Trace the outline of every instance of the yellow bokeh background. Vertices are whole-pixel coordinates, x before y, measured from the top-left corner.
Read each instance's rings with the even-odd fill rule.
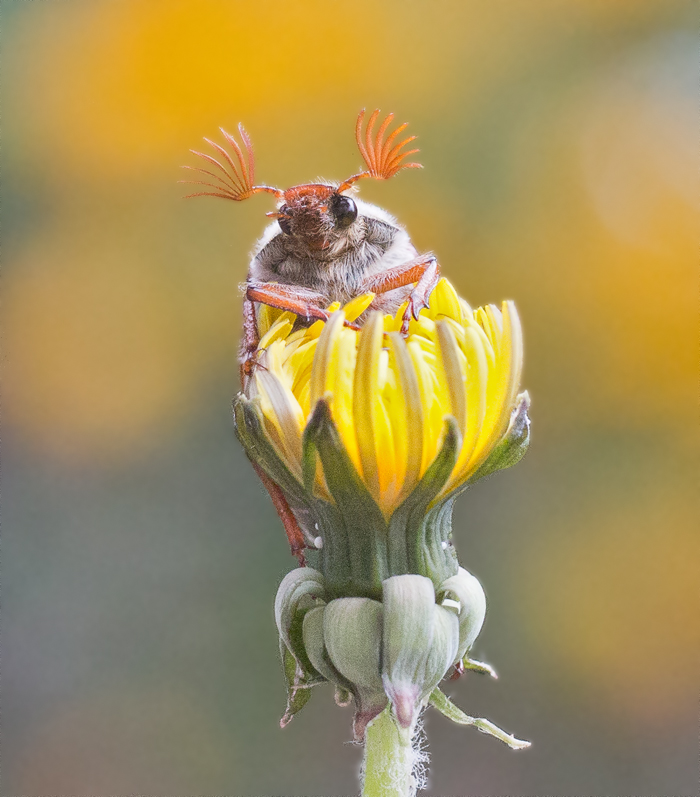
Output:
[[[151,702],[201,729],[211,767],[193,755],[179,763],[177,783],[164,762],[190,737],[166,734],[152,763],[134,758],[158,736],[156,721],[146,725],[141,745],[130,737],[137,704],[149,704],[148,668],[175,644],[169,637],[141,658],[111,659],[104,675],[72,679],[78,657],[96,670],[112,623],[119,627],[120,650],[152,623],[176,623],[186,598],[175,588],[159,611],[164,562],[182,577],[214,569],[227,611],[187,593],[193,647],[203,624],[225,634],[243,624],[251,651],[266,647],[270,689],[280,689],[268,603],[286,566],[284,539],[231,434],[227,403],[237,388],[236,350],[248,254],[272,206],[263,195],[241,204],[182,198],[180,165],[190,163],[203,138],[243,121],[255,142],[258,180],[283,187],[317,178],[343,179],[360,166],[352,131],[360,107],[395,111],[418,136],[424,170],[362,187],[362,195],[398,216],[422,251],[435,251],[447,276],[473,306],[513,297],[524,321],[526,384],[533,398],[533,450],[515,471],[470,492],[457,509],[456,542],[466,564],[483,579],[492,607],[484,644],[497,652],[515,688],[470,685],[461,692],[505,724],[519,718],[536,743],[527,761],[435,727],[435,793],[463,793],[462,751],[474,748],[471,789],[480,793],[686,793],[694,781],[694,683],[698,642],[696,509],[687,476],[695,458],[697,197],[693,167],[695,32],[684,3],[535,0],[531,2],[320,2],[59,0],[3,4],[3,300],[5,472],[9,643],[20,640],[4,676],[18,686],[4,723],[12,793],[352,792],[354,772],[341,745],[348,716],[320,710],[278,737],[274,717],[281,692],[260,697],[262,707],[221,709],[220,702],[263,666],[257,654],[238,662],[239,671],[209,673],[206,700],[189,673],[167,663]],[[41,606],[72,606],[57,619],[63,641],[73,639],[85,604],[102,607],[77,647],[64,641],[63,659],[52,665]],[[231,577],[218,571],[226,556],[215,543],[230,536],[267,575],[255,622],[241,620],[236,607],[250,603],[243,552],[227,548]],[[202,475],[187,507],[201,497],[197,533],[182,520],[180,482],[193,469]],[[339,746],[307,761],[300,751],[332,725]],[[112,536],[139,517],[139,532],[123,550]],[[139,595],[146,613],[119,609],[121,594]],[[226,641],[210,642],[213,660],[231,655]],[[83,592],[83,566],[101,576]],[[105,717],[124,695],[114,730]],[[279,765],[263,767],[265,749],[273,749]],[[204,527],[221,530],[222,537],[199,539]],[[74,550],[91,552],[82,565]],[[69,732],[55,732],[69,715]]]

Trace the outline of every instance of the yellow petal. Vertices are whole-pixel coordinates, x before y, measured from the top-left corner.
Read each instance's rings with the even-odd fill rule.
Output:
[[[418,321],[412,318],[409,325],[409,336],[414,335],[420,335],[429,338],[435,335],[435,321],[428,316],[425,311],[420,313]]]
[[[364,480],[374,497],[379,499],[379,478],[375,434],[378,422],[377,417],[379,409],[377,403],[379,363],[383,334],[383,320],[381,312],[372,312],[359,335],[359,342],[353,390],[353,414],[355,419],[356,435]]]
[[[337,302],[330,305],[331,319],[295,329],[295,315],[265,306],[258,306],[258,326],[261,333],[259,368],[247,387],[249,396],[259,395],[265,427],[273,445],[293,473],[300,475],[302,429],[317,399],[324,395],[330,396],[331,412],[348,454],[387,518],[415,486],[438,452],[446,414],[453,414],[463,435],[463,445],[443,495],[470,477],[505,433],[519,388],[522,366],[522,332],[514,303],[504,302],[500,311],[494,304],[473,311],[446,280],[441,278],[431,296],[431,307],[410,321],[407,340],[399,334],[405,304],[393,315],[371,312],[360,333],[343,325],[345,318],[356,320],[367,311],[374,297],[370,293],[352,299],[341,312]],[[316,490],[319,496],[331,500],[319,466]]]
[[[311,402],[312,406],[327,392],[328,373],[332,360],[335,341],[339,332],[343,327],[344,315],[342,310],[338,310],[325,325],[319,338],[313,362],[311,378]]]
[[[286,364],[288,369],[294,376],[292,390],[296,393],[304,381],[308,381],[312,368],[314,354],[318,343],[318,339],[313,339],[295,347],[294,351],[289,355]]]
[[[349,455],[359,473],[362,470],[356,436],[355,421],[353,414],[353,385],[357,352],[357,332],[344,327],[337,336],[329,369],[329,376],[327,380],[327,389],[332,394],[331,411],[339,433]]]
[[[464,376],[464,372],[460,366],[460,355],[454,334],[449,324],[445,321],[437,321],[440,361],[443,377],[448,390],[450,413],[455,417],[459,429],[464,437],[465,432],[466,416],[466,394]]]
[[[380,394],[375,399],[374,427],[375,431],[374,441],[377,460],[379,491],[378,500],[380,507],[387,517],[390,516],[392,507],[394,507],[399,490],[398,480],[399,476],[396,461],[396,453],[391,424],[387,407]]]
[[[296,399],[290,390],[286,389],[277,375],[270,371],[261,369],[256,372],[256,380],[262,401],[263,412],[273,423],[278,431],[282,456],[288,466],[301,479],[301,464],[302,436],[305,419],[302,411]]]
[[[265,304],[258,304],[256,313],[257,319],[258,336],[262,337],[265,335],[272,325],[284,311]]]
[[[319,319],[309,326],[306,330],[306,336],[309,338],[319,338],[324,329],[327,322]]]
[[[292,321],[288,319],[285,319],[280,322],[280,320],[276,321],[269,329],[265,335],[261,339],[258,345],[258,349],[266,349],[273,341],[285,338],[291,330],[293,325]]]
[[[481,341],[490,367],[493,367],[495,363],[495,354],[494,349],[489,338],[481,325],[469,315],[466,318],[466,325],[478,335]]]
[[[483,327],[491,342],[497,357],[500,357],[500,347],[502,336],[502,318],[500,312],[492,303],[481,308],[487,320],[487,324]]]
[[[504,336],[510,338],[510,357],[511,361],[507,403],[513,407],[520,385],[523,362],[523,345],[522,328],[517,310],[513,300],[503,302],[502,311],[504,322]]]
[[[512,302],[504,302],[502,316],[502,329],[500,343],[500,355],[490,375],[487,408],[484,422],[483,435],[479,441],[465,479],[481,465],[506,431],[519,387],[522,364],[522,332],[516,309]]]
[[[420,475],[421,477],[434,458],[438,449],[438,439],[441,434],[446,407],[439,400],[439,394],[436,390],[432,371],[425,360],[421,346],[416,339],[409,338],[407,348],[412,361],[417,380],[423,417],[423,437]]]
[[[471,326],[466,332],[465,339],[465,351],[468,364],[466,376],[467,410],[467,418],[462,447],[449,482],[443,492],[462,482],[473,468],[473,459],[483,428],[486,406],[488,369],[488,364],[482,340]]]
[[[369,292],[370,293],[363,294],[350,300],[343,308],[346,319],[350,322],[355,321],[369,306],[374,299],[376,294]]]
[[[461,324],[463,320],[462,310],[459,299],[453,287],[446,279],[442,278],[438,282],[430,296],[429,303],[431,313],[431,317],[436,318],[440,315],[448,316]]]
[[[398,398],[394,411],[404,422],[405,438],[395,434],[395,440],[401,439],[401,449],[399,453],[397,444],[397,457],[405,458],[405,471],[402,490],[402,497],[406,496],[416,485],[420,476],[423,453],[423,409],[417,375],[405,342],[400,333],[394,332],[389,335],[391,346],[391,352],[393,359],[393,368],[398,378],[396,393]]]

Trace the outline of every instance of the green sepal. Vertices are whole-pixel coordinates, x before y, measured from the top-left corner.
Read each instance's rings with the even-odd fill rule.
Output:
[[[445,597],[452,597],[459,601],[460,606],[458,614],[459,626],[459,645],[456,655],[456,660],[462,660],[468,654],[480,632],[484,622],[486,613],[486,597],[480,582],[470,573],[460,566],[457,574],[445,580],[440,586],[437,592],[438,600],[442,601]]]
[[[461,447],[462,439],[456,420],[451,416],[446,416],[444,422],[443,441],[439,452],[415,488],[392,515],[389,525],[389,552],[390,572],[394,575],[406,573],[419,573],[431,578],[436,585],[457,571],[456,558],[452,550],[448,551],[440,544],[447,539],[451,530],[451,504],[446,515],[441,511],[441,505],[429,509],[451,475]],[[437,536],[433,527],[437,521],[441,526]],[[426,551],[426,545],[432,546],[430,551]]]
[[[518,739],[499,728],[493,723],[483,718],[477,718],[467,715],[448,699],[449,698],[437,687],[430,696],[430,704],[440,711],[443,715],[457,724],[474,726],[480,731],[490,735],[501,741],[513,749],[523,749],[531,746],[530,742]]]
[[[280,649],[287,690],[287,704],[285,712],[280,721],[280,725],[283,729],[306,704],[311,696],[311,687],[320,682],[318,679],[309,681],[305,677],[298,665],[296,659],[280,638]]]
[[[325,480],[338,512],[337,518],[342,521],[347,541],[351,579],[351,587],[357,594],[375,598],[381,596],[381,583],[388,575],[386,544],[387,527],[383,515],[357,471],[345,448],[331,415],[329,404],[325,397],[317,401],[306,427],[303,440],[303,476],[307,494],[312,492],[316,469],[316,451],[321,459]],[[334,532],[330,524],[325,530],[326,534]]]
[[[348,682],[364,688],[381,691],[383,687],[381,673],[382,622],[383,608],[381,603],[368,598],[358,597],[350,597],[333,600],[324,608],[324,641],[331,660],[336,668]]]
[[[525,391],[517,397],[516,404],[512,412],[507,430],[486,460],[466,483],[470,485],[482,478],[500,470],[508,468],[520,461],[528,449],[530,440],[530,420],[528,414],[530,401],[529,392]]]
[[[371,606],[377,602],[364,598],[350,598],[351,603],[331,609],[329,632],[334,654],[353,677],[359,676],[358,682],[354,683],[342,674],[333,662],[326,646],[325,617],[326,607],[311,609],[305,616],[303,629],[304,641],[308,656],[318,671],[335,685],[335,701],[340,706],[347,706],[354,698],[355,710],[353,727],[356,741],[363,741],[366,724],[388,704],[378,675],[381,638],[381,605]],[[377,681],[373,677],[373,669],[377,669]],[[352,609],[358,609],[354,618]],[[337,602],[331,601],[330,606]],[[347,651],[348,644],[351,652]]]
[[[411,727],[416,719],[425,697],[425,686],[429,683],[431,689],[439,682],[452,662],[448,661],[439,677],[433,682],[438,660],[455,654],[458,637],[457,618],[451,615],[455,639],[453,644],[448,643],[449,650],[445,649],[445,635],[441,626],[436,635],[436,608],[446,612],[436,605],[434,586],[430,579],[419,575],[399,575],[387,579],[383,585],[383,603],[384,615],[383,630],[382,675],[385,692],[391,701],[397,722],[403,728]]]
[[[305,649],[303,637],[303,622],[305,613],[325,599],[325,586],[323,576],[313,568],[305,567],[294,570],[287,574],[281,583],[275,599],[275,619],[281,641],[291,654],[295,660],[304,682],[311,682],[314,678],[324,680],[311,663]]]
[[[462,660],[462,667],[463,671],[472,671],[481,674],[485,674],[497,680],[498,676],[496,670],[490,665],[488,663],[469,658],[469,656],[465,656]]]
[[[313,511],[317,520],[319,533],[322,539],[322,547],[319,553],[319,566],[323,572],[325,580],[328,600],[335,598],[357,594],[360,590],[353,584],[351,567],[350,546],[347,529],[342,515],[336,506],[320,498],[313,498]]]
[[[287,707],[280,724],[284,728],[310,699],[310,688],[327,680],[312,663],[306,651],[303,630],[305,617],[325,596],[325,587],[322,575],[311,567],[295,569],[287,574],[281,583],[275,599],[275,619],[280,637],[280,651],[287,690]]]
[[[423,524],[424,545],[421,550],[423,573],[431,579],[436,588],[446,579],[456,574],[459,567],[456,551],[452,542],[452,519],[455,496],[451,495],[429,509]]]
[[[433,640],[427,656],[420,695],[420,702],[422,706],[432,692],[443,679],[456,660],[459,641],[459,628],[458,619],[455,613],[436,604],[433,611]]]
[[[383,710],[387,703],[381,672],[383,622],[383,605],[377,601],[362,597],[350,597],[333,600],[324,609],[323,637],[328,655],[333,665],[342,676],[338,684],[351,691],[355,700],[355,713],[353,726],[356,742],[363,739],[367,724]]]
[[[284,492],[292,502],[308,507],[308,501],[302,485],[294,476],[280,457],[270,440],[264,428],[259,396],[250,400],[240,392],[233,401],[234,421],[235,432],[248,457],[264,471]]]
[[[314,668],[328,681],[335,684],[341,684],[350,689],[349,683],[334,666],[326,649],[324,637],[324,615],[326,606],[319,606],[310,610],[305,614],[303,622],[303,639],[305,650]]]

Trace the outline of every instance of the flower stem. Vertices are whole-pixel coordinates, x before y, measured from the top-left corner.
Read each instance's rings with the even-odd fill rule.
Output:
[[[387,707],[368,725],[366,730],[363,772],[362,797],[413,797],[417,791],[413,771],[415,756],[412,746],[412,728],[408,729],[401,728],[392,717],[391,708]]]

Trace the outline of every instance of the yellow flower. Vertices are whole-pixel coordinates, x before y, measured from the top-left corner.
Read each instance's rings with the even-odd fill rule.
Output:
[[[489,667],[470,658],[470,650],[480,630],[486,610],[485,595],[477,579],[459,565],[452,537],[452,506],[459,489],[481,477],[519,461],[529,443],[528,396],[518,392],[522,366],[522,334],[513,302],[472,310],[443,278],[430,296],[430,307],[410,323],[407,337],[400,334],[405,304],[392,316],[369,310],[374,294],[357,297],[343,307],[332,305],[330,320],[296,330],[297,316],[262,305],[258,320],[261,337],[253,370],[233,405],[237,435],[257,469],[280,489],[292,551],[299,550],[298,530],[313,565],[296,569],[283,580],[274,605],[289,696],[284,725],[308,702],[311,686],[328,680],[355,700],[355,736],[358,741],[389,702],[397,727],[409,730],[428,701],[456,722],[475,725],[514,747],[528,746],[485,721],[463,715],[437,687],[450,670],[492,672]],[[298,525],[289,531],[289,511]],[[361,316],[362,327],[348,324]]]
[[[446,279],[441,279],[431,296],[430,306],[411,322],[407,339],[399,333],[405,305],[393,316],[370,311],[360,331],[343,325],[360,317],[373,301],[373,293],[357,297],[342,308],[333,304],[331,320],[294,331],[295,315],[263,306],[258,320],[261,336],[256,369],[246,389],[249,399],[258,396],[265,430],[282,462],[299,482],[303,481],[303,434],[317,401],[325,397],[341,440],[357,472],[387,519],[415,488],[440,451],[446,431],[446,418],[453,417],[458,434],[458,454],[450,475],[432,504],[438,503],[477,473],[506,433],[517,400],[523,357],[521,325],[513,301],[504,302],[500,311],[494,304],[473,311]],[[321,466],[317,467],[314,491],[318,497],[331,500]]]

